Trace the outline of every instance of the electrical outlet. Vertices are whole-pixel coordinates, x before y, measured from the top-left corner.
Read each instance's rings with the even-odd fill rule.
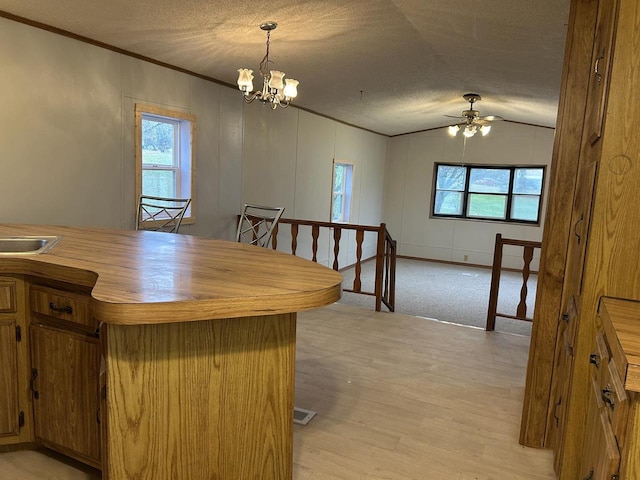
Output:
[[[468,255],[464,255],[464,257],[463,257],[465,262],[468,261]]]

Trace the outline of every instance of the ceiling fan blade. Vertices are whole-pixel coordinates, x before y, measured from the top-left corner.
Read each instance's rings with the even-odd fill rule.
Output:
[[[491,115],[487,115],[489,116],[480,117],[480,120],[493,121],[497,121],[504,120],[504,118],[499,116]]]
[[[460,119],[462,117],[458,116],[444,115],[445,117],[452,118]]]

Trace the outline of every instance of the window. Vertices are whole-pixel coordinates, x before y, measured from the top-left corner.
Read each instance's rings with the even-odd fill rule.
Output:
[[[333,162],[333,168],[332,197],[331,210],[331,222],[349,222],[350,218],[350,214],[353,172],[353,165],[348,163]]]
[[[179,112],[151,106],[136,104],[135,111],[136,203],[141,194],[161,197],[190,198],[192,201],[182,223],[195,223],[194,206],[194,159],[193,146],[195,139],[195,116]]]
[[[539,224],[540,220],[540,212],[545,166],[500,166],[436,164],[434,194],[432,208],[432,217],[448,217]]]

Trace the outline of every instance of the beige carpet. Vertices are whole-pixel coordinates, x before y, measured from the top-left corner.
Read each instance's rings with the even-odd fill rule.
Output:
[[[491,270],[487,268],[455,265],[401,258],[397,260],[396,281],[396,312],[485,329],[491,277]],[[514,272],[502,272],[498,302],[498,312],[513,315],[520,300],[520,290],[522,286],[522,274]],[[532,323],[497,317],[496,331],[526,335],[530,335]],[[340,302],[374,309],[375,305],[375,297],[344,292]],[[369,261],[363,264],[361,277],[363,290],[374,291],[375,262]],[[531,275],[528,282],[528,316],[532,318],[536,292],[537,275]],[[343,288],[352,288],[355,272],[353,267],[342,272],[344,276]]]

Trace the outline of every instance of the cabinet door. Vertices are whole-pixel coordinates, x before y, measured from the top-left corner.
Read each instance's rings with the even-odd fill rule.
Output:
[[[618,474],[620,463],[620,456],[616,440],[603,403],[600,396],[600,389],[595,375],[591,380],[591,388],[587,413],[587,418],[585,442],[582,457],[580,478],[592,480],[610,480]]]
[[[584,264],[591,220],[591,214],[593,202],[594,187],[599,163],[580,162],[578,170],[571,222],[571,233],[568,245],[564,284],[563,299],[567,299],[573,297],[578,298],[582,290]]]
[[[79,334],[50,327],[33,325],[31,329],[35,431],[36,438],[47,446],[92,465],[99,466],[100,453],[99,398],[99,387],[98,389],[100,352],[98,339]]]
[[[0,400],[0,437],[19,435],[19,413],[18,390],[16,328],[14,319],[2,319],[0,316]]]

